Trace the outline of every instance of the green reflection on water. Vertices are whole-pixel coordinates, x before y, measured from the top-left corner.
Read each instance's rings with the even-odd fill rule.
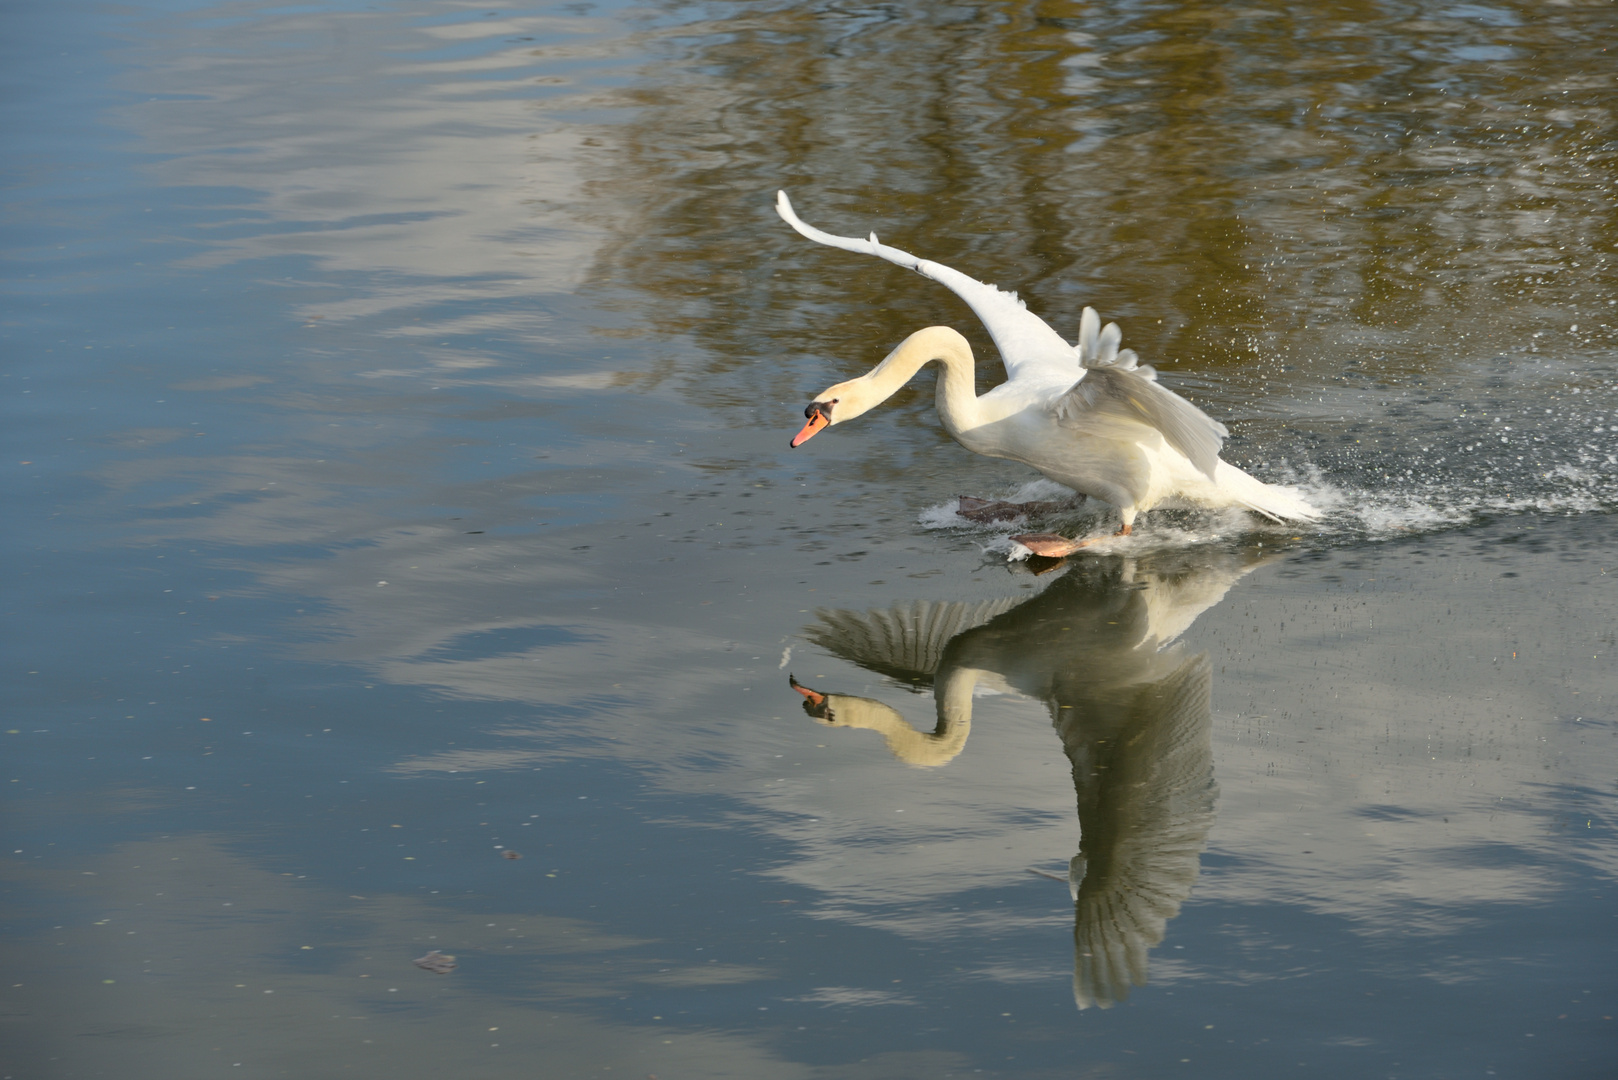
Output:
[[[1611,15],[1597,5],[1550,10],[1504,6],[1408,19],[1402,11],[1347,3],[1300,6],[938,4],[906,14],[832,6],[750,4],[649,37],[655,55],[631,96],[638,110],[599,159],[606,188],[620,203],[619,242],[604,249],[592,278],[602,290],[631,283],[659,327],[697,336],[733,396],[770,394],[761,353],[824,350],[849,375],[918,325],[970,322],[960,306],[893,270],[847,265],[800,249],[767,218],[766,193],[787,186],[809,218],[840,234],[878,233],[907,249],[1018,291],[1057,328],[1072,334],[1084,303],[1116,319],[1146,359],[1217,371],[1238,390],[1221,405],[1243,405],[1262,380],[1281,383],[1278,359],[1319,362],[1322,341],[1387,349],[1384,371],[1401,376],[1442,371],[1458,359],[1448,344],[1469,330],[1506,334],[1550,310],[1604,302],[1615,281],[1608,253],[1618,235],[1608,141],[1616,125],[1609,59],[1597,42]],[[1510,58],[1475,61],[1466,50],[1480,42],[1509,43]]]

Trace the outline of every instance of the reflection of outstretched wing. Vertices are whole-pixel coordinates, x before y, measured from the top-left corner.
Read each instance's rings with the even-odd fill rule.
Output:
[[[1074,763],[1082,831],[1081,849],[1069,873],[1075,896],[1075,948],[1074,995],[1079,1008],[1112,1006],[1147,981],[1147,952],[1163,939],[1166,924],[1193,889],[1216,798],[1211,741],[1211,666],[1205,654],[1186,661],[1168,677],[1135,690],[1121,712],[1122,725],[1096,724],[1083,706],[1061,711],[1058,725],[1065,749]]]
[[[811,642],[850,662],[898,680],[918,686],[930,683],[947,643],[959,633],[985,623],[1024,602],[1025,598],[1007,598],[977,603],[916,601],[886,609],[861,613],[842,609],[821,609],[816,612],[818,622],[804,631]]]

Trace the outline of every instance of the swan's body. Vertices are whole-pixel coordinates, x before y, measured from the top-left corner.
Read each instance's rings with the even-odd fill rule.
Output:
[[[1014,295],[877,241],[833,236],[799,220],[784,192],[779,192],[777,213],[801,235],[825,245],[878,256],[946,286],[974,309],[1000,351],[1009,379],[980,397],[975,394],[974,357],[967,339],[950,327],[934,326],[913,333],[868,374],[830,387],[806,408],[807,424],[791,444],[796,447],[822,428],[859,416],[891,396],[929,362],[940,362],[936,410],[949,435],[974,453],[1024,462],[1059,484],[1118,507],[1126,535],[1139,513],[1160,506],[1242,507],[1273,519],[1311,521],[1319,514],[1294,494],[1257,480],[1217,456],[1228,430],[1190,403],[1157,383],[1155,370],[1139,365],[1133,350],[1119,350],[1121,332],[1115,323],[1102,328],[1094,308],[1084,308],[1077,346],[1068,344]]]

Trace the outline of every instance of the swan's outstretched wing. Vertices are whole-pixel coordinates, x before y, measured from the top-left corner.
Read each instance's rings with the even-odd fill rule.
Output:
[[[1078,374],[1078,353],[1015,295],[971,278],[959,271],[880,243],[874,233],[867,239],[840,237],[809,226],[797,216],[785,192],[780,192],[775,206],[780,216],[800,234],[823,245],[875,256],[914,271],[947,287],[970,306],[993,338],[1010,378],[1015,379],[1026,372]]]
[[[1090,416],[1120,417],[1155,428],[1169,444],[1187,457],[1198,469],[1211,478],[1219,460],[1219,452],[1228,430],[1189,402],[1157,384],[1155,370],[1146,366],[1126,367],[1122,362],[1085,367],[1084,377],[1057,400],[1053,410],[1060,426],[1081,428]],[[1131,361],[1134,354],[1124,349]],[[1086,308],[1086,317],[1094,313]]]

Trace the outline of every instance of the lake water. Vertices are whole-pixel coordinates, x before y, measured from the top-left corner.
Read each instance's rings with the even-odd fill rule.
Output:
[[[480,7],[457,2],[19,3],[4,9],[6,645],[5,1078],[422,1077],[1610,1077],[1618,1056],[1618,256],[1618,17],[1611,4],[687,3]],[[927,375],[879,410],[789,451],[805,403],[925,324],[954,324],[975,344],[983,389],[1003,377],[988,338],[947,290],[879,261],[808,244],[773,214],[777,187],[818,227],[882,239],[1011,289],[1068,336],[1091,304],[1175,387],[1232,427],[1225,457],[1330,509],[1318,527],[1269,526],[1238,514],[1160,512],[1061,566],[1006,563],[1007,526],[967,526],[952,500],[1024,491],[1030,471],[967,454],[937,427]],[[1049,525],[1110,532],[1104,512],[1077,511]],[[435,949],[458,963],[442,975],[412,964]]]

